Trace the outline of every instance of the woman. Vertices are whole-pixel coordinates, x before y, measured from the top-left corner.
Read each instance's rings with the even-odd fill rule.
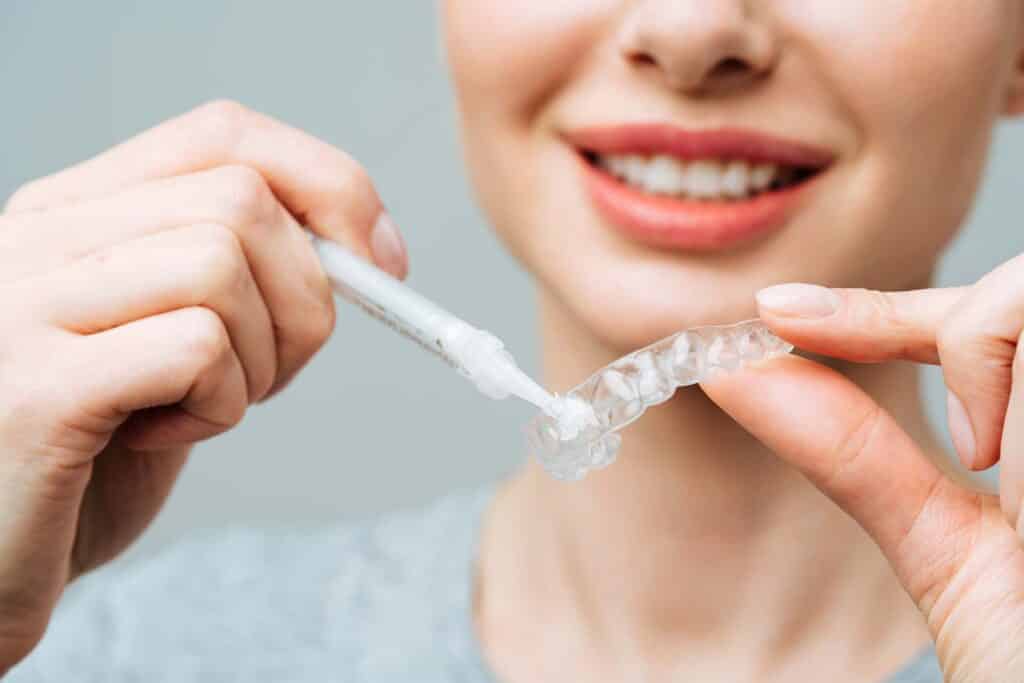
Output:
[[[1,402],[0,661],[14,680],[591,681],[652,680],[1011,681],[1024,679],[1024,549],[1017,533],[1024,483],[1024,259],[1011,260],[969,288],[926,290],[937,258],[962,221],[977,188],[994,124],[1024,110],[1024,3],[1014,0],[897,3],[610,0],[583,2],[448,0],[442,6],[469,167],[484,206],[505,244],[538,279],[546,385],[561,391],[620,355],[679,328],[762,316],[775,331],[820,359],[780,358],[681,393],[629,429],[619,463],[574,485],[559,484],[530,464],[497,490],[450,498],[421,513],[298,540],[256,533],[187,545],[145,568],[92,581],[50,622],[65,584],[120,553],[153,519],[193,443],[236,425],[248,405],[280,391],[327,338],[334,323],[330,294],[300,224],[341,242],[398,276],[407,270],[406,249],[364,172],[342,152],[233,103],[211,104],[16,193],[3,216]],[[941,362],[949,391],[949,420],[959,458],[972,470],[1003,463],[999,494],[975,493],[938,469],[940,443],[925,422],[912,364]]]

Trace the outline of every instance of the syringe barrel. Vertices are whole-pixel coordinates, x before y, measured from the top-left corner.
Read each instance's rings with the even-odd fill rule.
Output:
[[[327,240],[313,236],[312,241],[334,291],[347,300],[359,306],[373,316],[442,358],[454,368],[460,366],[445,347],[445,336],[452,327],[467,324],[417,293],[387,273],[375,267],[342,247]]]
[[[552,399],[546,391],[520,370],[500,339],[465,322],[414,291],[398,280],[336,244],[315,236],[310,236],[333,290],[405,336],[440,357],[458,372],[471,380],[481,392],[492,398],[499,399],[513,394],[542,407]]]

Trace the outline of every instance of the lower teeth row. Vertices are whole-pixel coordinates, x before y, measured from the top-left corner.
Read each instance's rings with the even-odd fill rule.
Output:
[[[621,444],[621,436],[617,432],[639,418],[647,408],[668,400],[677,388],[703,382],[718,372],[734,371],[746,363],[787,354],[793,350],[793,346],[776,336],[758,319],[730,325],[703,327],[682,331],[628,355],[597,372],[580,385],[559,397],[527,426],[527,439],[536,457],[553,477],[564,480],[579,480],[592,470],[605,467],[613,462]]]

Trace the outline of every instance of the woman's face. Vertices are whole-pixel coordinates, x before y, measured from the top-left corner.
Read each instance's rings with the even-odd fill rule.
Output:
[[[625,351],[685,326],[751,317],[755,289],[781,281],[809,281],[830,285],[898,289],[924,285],[940,252],[965,216],[981,174],[993,124],[1001,114],[1018,108],[1024,4],[1021,0],[818,0],[521,0],[445,0],[447,44],[462,116],[466,155],[479,196],[504,242],[538,279],[544,293],[606,344]]]

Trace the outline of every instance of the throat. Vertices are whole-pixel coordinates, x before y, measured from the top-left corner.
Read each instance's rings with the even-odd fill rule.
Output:
[[[488,655],[499,671],[518,672],[507,680],[674,680],[681,669],[695,680],[810,680],[835,665],[837,683],[845,672],[857,672],[856,680],[882,680],[928,641],[922,620],[875,545],[854,522],[792,471],[762,469],[756,481],[747,475],[754,470],[741,463],[702,475],[697,469],[681,477],[666,454],[649,457],[631,450],[641,435],[631,434],[620,464],[573,485],[554,481],[533,463],[511,481],[495,501],[481,544],[478,621]],[[551,679],[526,674],[519,668],[532,661],[543,669],[573,674]],[[743,456],[767,461],[772,455],[747,451]],[[865,661],[880,671],[864,671]]]

